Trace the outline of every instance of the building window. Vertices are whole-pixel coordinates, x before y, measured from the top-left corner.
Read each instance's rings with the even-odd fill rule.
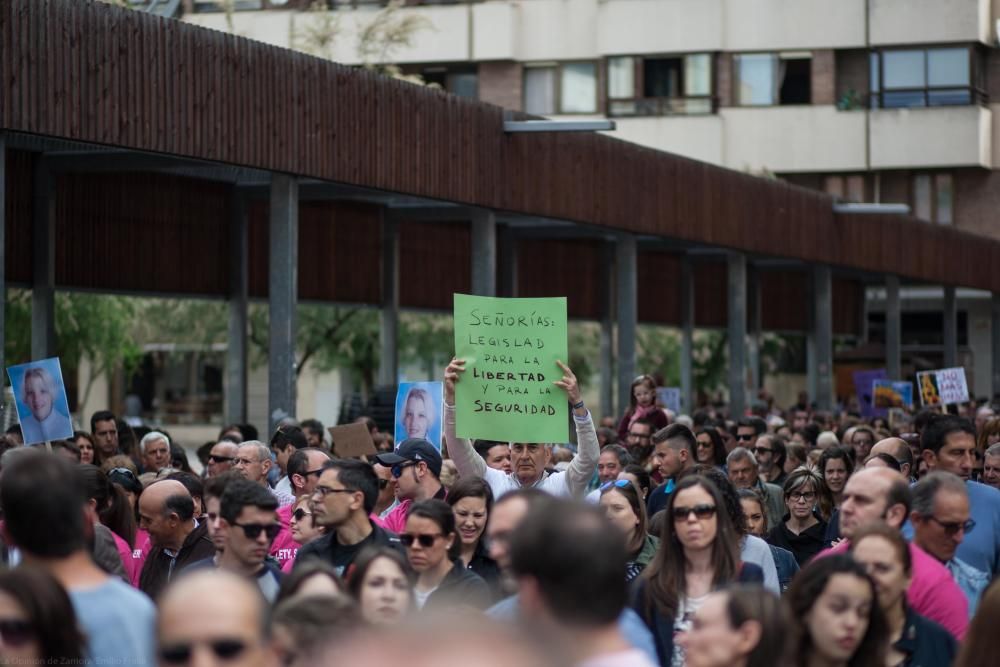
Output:
[[[929,49],[898,49],[873,52],[870,58],[871,104],[873,108],[897,108],[960,105],[966,105],[985,101],[985,92],[979,80],[982,68],[978,66],[976,51],[967,47],[950,47]]]
[[[865,176],[860,174],[848,175],[837,174],[828,176],[824,179],[824,191],[828,194],[841,200],[849,202],[858,203],[866,201],[865,188]]]
[[[648,57],[622,56],[608,58],[607,65],[608,116],[637,116],[708,113],[713,112],[711,55],[707,54],[687,54],[689,55]]]
[[[736,101],[738,105],[746,106],[798,105],[811,103],[811,54],[806,52],[790,52],[788,53],[773,53],[743,54],[734,56],[734,65],[736,85]]]
[[[951,174],[945,173],[918,173],[913,176],[911,195],[913,212],[916,217],[940,224],[953,224],[953,180]]]
[[[462,68],[436,67],[427,67],[420,72],[425,83],[438,85],[444,90],[455,95],[472,99],[478,99],[478,76],[475,70],[470,70]]]
[[[524,111],[529,114],[538,115],[589,113],[597,113],[597,79],[596,64],[592,62],[570,62],[561,64],[551,63],[525,64],[523,81],[524,103]]]

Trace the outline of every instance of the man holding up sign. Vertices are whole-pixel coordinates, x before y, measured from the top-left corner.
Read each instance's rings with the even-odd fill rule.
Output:
[[[546,468],[551,456],[551,444],[513,442],[511,446],[512,472],[508,473],[486,466],[485,461],[476,452],[470,440],[456,436],[455,387],[465,369],[465,360],[452,359],[445,372],[444,393],[445,437],[449,453],[461,476],[482,477],[491,486],[495,499],[521,487],[534,487],[556,496],[583,497],[596,468],[599,456],[599,445],[595,428],[590,414],[584,405],[576,378],[570,368],[560,361],[555,362],[564,375],[552,384],[564,391],[572,408],[578,439],[578,452],[566,471],[547,474]]]

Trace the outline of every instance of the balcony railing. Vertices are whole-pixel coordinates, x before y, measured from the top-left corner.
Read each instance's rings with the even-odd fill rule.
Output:
[[[717,102],[715,97],[700,97],[668,98],[663,97],[653,98],[615,99],[609,100],[607,115],[611,117],[639,117],[685,115],[706,115],[715,113],[717,109]]]

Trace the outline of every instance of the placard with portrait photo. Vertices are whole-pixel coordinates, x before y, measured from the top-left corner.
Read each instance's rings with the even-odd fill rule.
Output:
[[[17,412],[25,445],[49,442],[70,438],[74,435],[65,386],[63,380],[59,358],[49,358],[9,367],[7,371],[11,382]]]

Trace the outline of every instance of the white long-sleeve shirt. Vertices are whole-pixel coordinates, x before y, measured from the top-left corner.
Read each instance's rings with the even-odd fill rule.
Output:
[[[600,452],[599,444],[590,411],[583,418],[573,414],[577,432],[578,452],[566,470],[543,476],[533,486],[554,496],[567,496],[582,498],[596,469]],[[490,486],[495,499],[522,486],[515,473],[508,473],[488,467],[483,459],[475,450],[470,440],[456,436],[456,414],[454,406],[444,403],[444,434],[449,454],[461,476],[482,477]]]

